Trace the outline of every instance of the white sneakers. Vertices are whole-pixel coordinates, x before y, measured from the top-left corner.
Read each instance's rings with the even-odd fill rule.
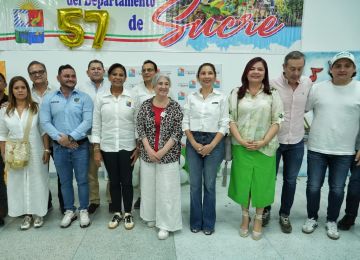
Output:
[[[66,210],[64,214],[64,216],[61,222],[61,228],[66,228],[70,226],[72,222],[76,220],[77,218],[77,216],[75,212],[71,210]],[[89,226],[91,224],[88,212],[86,209],[82,209],[84,210],[80,210],[79,214],[80,218],[80,226],[81,228],[85,228]]]
[[[70,226],[72,222],[76,220],[77,219],[77,215],[71,210],[66,210],[64,214],[64,216],[61,222],[61,228],[66,228]]]
[[[160,240],[164,240],[168,238],[169,236],[169,232],[167,230],[161,229],[160,229],[158,233],[158,239]]]
[[[340,238],[340,235],[338,231],[337,224],[336,222],[332,222],[328,221],[326,224],[327,236],[331,239],[332,239],[336,240]],[[302,228],[302,231],[307,234],[314,232],[314,231],[318,226],[318,224],[316,220],[312,218],[311,219],[307,219]]]
[[[331,239],[336,240],[340,238],[340,235],[338,231],[337,224],[336,222],[327,222],[326,224],[327,236]]]
[[[80,226],[81,228],[85,228],[89,226],[90,226],[91,222],[90,221],[89,214],[87,210],[88,209],[82,209],[84,210],[80,210]]]
[[[109,229],[113,229],[117,227],[120,223],[122,220],[122,216],[121,212],[116,212],[113,217],[111,221],[108,223],[108,227]]]
[[[309,219],[309,217],[305,222],[302,228],[302,232],[307,233],[305,234],[309,234],[313,232],[314,232],[314,231],[318,226],[317,220],[316,220],[313,218]]]

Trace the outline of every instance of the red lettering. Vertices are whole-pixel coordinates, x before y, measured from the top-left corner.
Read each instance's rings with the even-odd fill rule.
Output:
[[[198,37],[202,34],[207,37],[211,37],[215,35],[223,39],[228,38],[233,36],[245,28],[244,33],[249,36],[254,36],[257,32],[260,37],[268,37],[275,34],[281,30],[286,25],[283,23],[276,25],[277,21],[278,21],[276,17],[272,15],[267,17],[262,21],[261,21],[256,28],[251,14],[245,14],[239,18],[230,16],[221,21],[219,25],[214,28],[216,21],[212,16],[204,22],[200,19],[197,19],[193,22],[182,25],[178,23],[185,19],[195,11],[201,0],[195,0],[181,13],[173,19],[173,22],[162,21],[161,17],[163,14],[180,0],[168,0],[153,13],[152,21],[158,25],[173,29],[160,38],[159,44],[166,47],[170,46],[178,42],[185,34],[187,28],[190,28],[188,35],[190,39],[194,39]]]

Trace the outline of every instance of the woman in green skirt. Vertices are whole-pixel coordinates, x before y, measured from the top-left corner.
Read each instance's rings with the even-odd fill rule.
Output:
[[[249,61],[246,66],[242,76],[242,86],[233,90],[229,98],[230,118],[230,130],[232,137],[232,151],[233,157],[231,171],[231,177],[228,194],[230,198],[241,205],[242,209],[242,221],[240,229],[240,235],[246,238],[249,234],[249,225],[250,221],[249,212],[249,206],[251,201],[252,206],[256,208],[256,213],[253,227],[252,238],[256,240],[260,240],[262,233],[262,215],[264,207],[273,203],[275,190],[276,162],[276,151],[278,144],[276,135],[283,119],[283,104],[277,91],[269,86],[268,69],[266,61],[260,57],[256,57]]]

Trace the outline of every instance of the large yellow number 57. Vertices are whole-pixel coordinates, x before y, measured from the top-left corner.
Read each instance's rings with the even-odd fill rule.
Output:
[[[71,47],[77,47],[83,44],[84,40],[84,29],[75,21],[83,18],[83,14],[82,9],[78,8],[66,8],[64,9],[58,9],[58,25],[59,29],[72,34],[70,35],[60,35],[59,38],[66,46]],[[85,14],[84,19],[87,22],[94,22],[98,23],[97,29],[95,34],[93,43],[92,48],[101,48],[105,37],[109,21],[109,13],[104,10],[85,10]]]

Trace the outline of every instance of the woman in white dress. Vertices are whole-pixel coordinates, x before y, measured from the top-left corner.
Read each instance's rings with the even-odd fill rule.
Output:
[[[9,106],[0,110],[0,141],[1,155],[5,162],[5,144],[6,140],[22,140],[28,117],[32,113],[33,117],[29,135],[30,151],[30,158],[27,166],[21,169],[16,169],[9,168],[7,180],[8,212],[9,216],[14,217],[25,215],[21,226],[21,230],[28,230],[34,221],[34,227],[41,227],[43,224],[43,216],[47,214],[47,209],[49,190],[49,184],[48,163],[50,154],[49,145],[49,140],[46,134],[41,136],[38,120],[38,104],[32,100],[30,88],[26,79],[20,76],[17,76],[12,78],[9,84]]]

